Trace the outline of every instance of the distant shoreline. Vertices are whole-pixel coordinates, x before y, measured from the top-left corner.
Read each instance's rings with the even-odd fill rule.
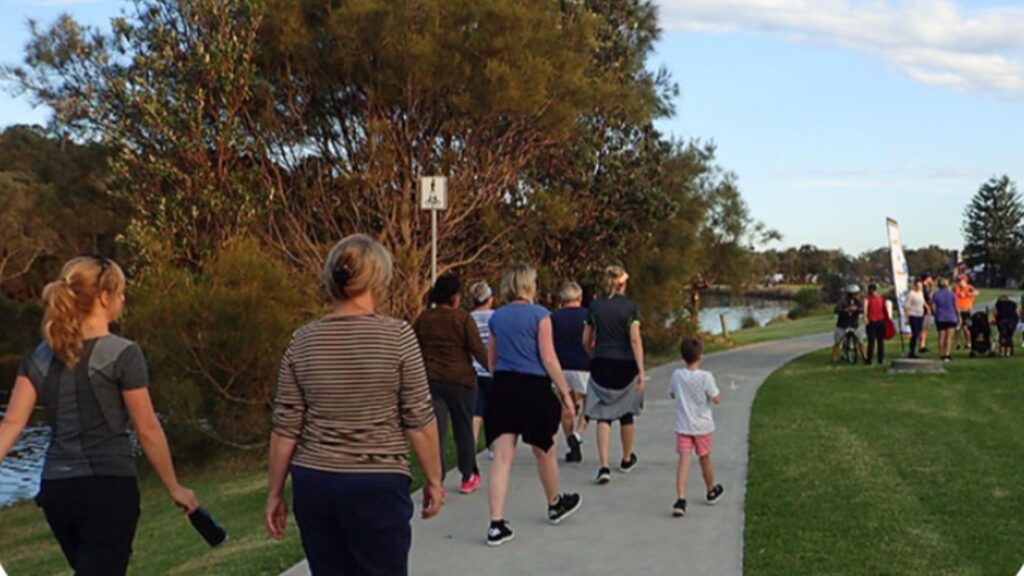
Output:
[[[788,285],[782,285],[778,286],[749,288],[741,290],[738,295],[745,298],[749,298],[771,300],[793,300],[797,291],[800,287]],[[737,295],[729,286],[720,285],[710,287],[703,291],[705,296],[732,296]]]

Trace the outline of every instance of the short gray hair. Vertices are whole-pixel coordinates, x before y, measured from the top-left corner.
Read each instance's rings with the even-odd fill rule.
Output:
[[[392,279],[393,271],[392,257],[386,248],[375,240],[364,234],[351,234],[333,246],[324,262],[323,280],[324,286],[332,300],[336,302],[349,299],[369,291],[379,298],[383,297]]]
[[[471,286],[469,291],[474,305],[479,306],[485,304],[493,295],[493,291],[486,281],[480,281],[475,283]]]
[[[520,299],[524,300],[533,301],[536,295],[537,270],[529,264],[521,262],[510,267],[503,276],[501,282],[501,292],[503,299],[507,302]]]
[[[563,283],[560,289],[559,294],[560,302],[565,303],[577,301],[582,299],[583,292],[581,286],[576,282],[571,280]]]

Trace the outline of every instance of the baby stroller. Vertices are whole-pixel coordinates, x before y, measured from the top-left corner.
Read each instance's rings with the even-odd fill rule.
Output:
[[[986,354],[990,355],[994,354],[992,347],[992,336],[988,313],[979,311],[974,313],[971,317],[971,323],[970,330],[971,334],[970,353],[971,358],[982,354]]]

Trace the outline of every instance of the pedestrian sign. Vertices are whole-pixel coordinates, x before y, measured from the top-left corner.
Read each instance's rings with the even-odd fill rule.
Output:
[[[420,201],[421,209],[426,210],[443,210],[447,209],[447,178],[442,176],[434,176],[420,178]]]

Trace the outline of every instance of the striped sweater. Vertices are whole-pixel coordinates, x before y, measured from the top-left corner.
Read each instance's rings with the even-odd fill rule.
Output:
[[[406,322],[379,315],[363,316],[328,316],[310,323],[297,330],[281,361],[273,409],[272,430],[279,435],[298,440],[292,463],[304,467],[331,472],[394,473],[409,474],[408,451],[404,430],[421,428],[433,421],[434,417],[424,364],[414,332]]]

